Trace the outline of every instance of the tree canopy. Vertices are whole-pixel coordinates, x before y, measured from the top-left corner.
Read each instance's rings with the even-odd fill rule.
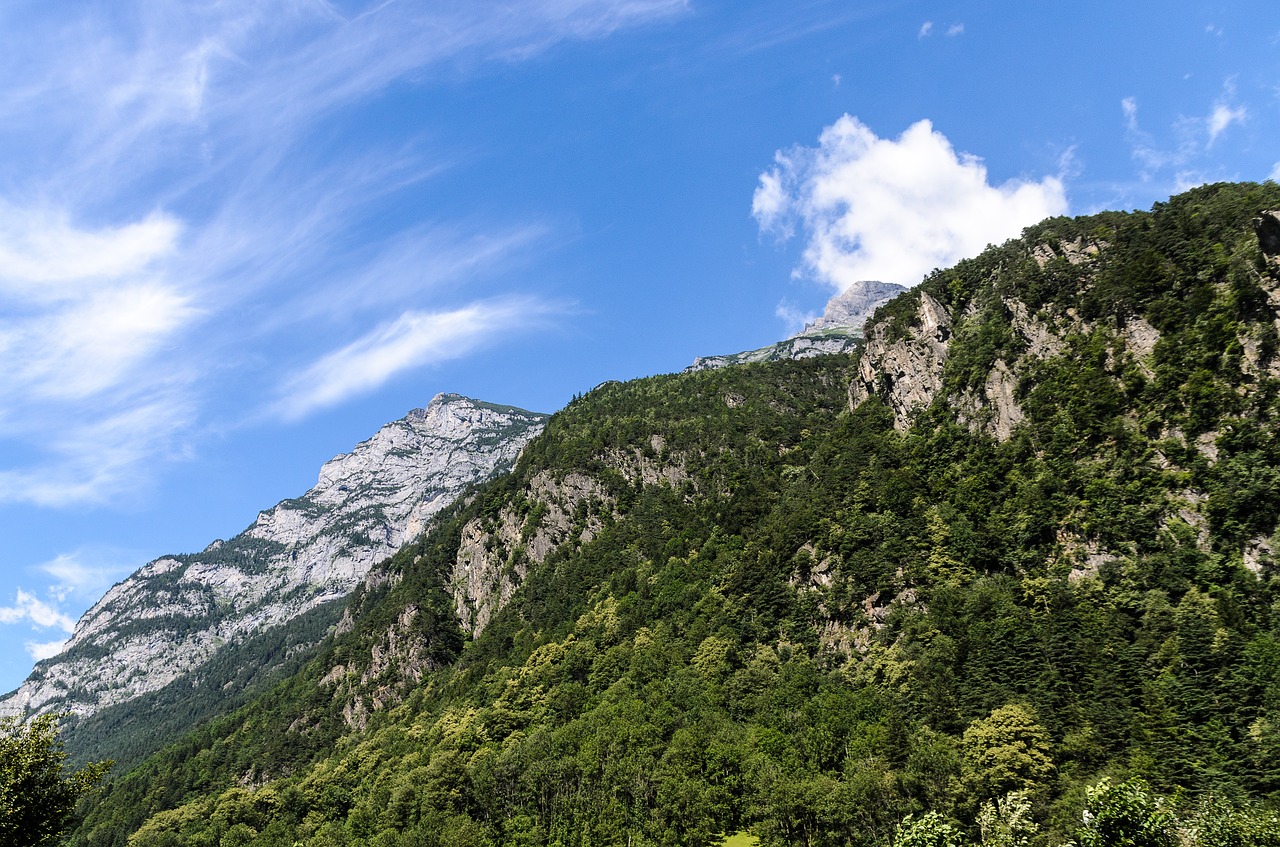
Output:
[[[67,828],[76,802],[102,778],[110,766],[110,762],[92,763],[74,771],[65,765],[66,754],[57,733],[58,715],[40,715],[25,723],[16,717],[0,717],[0,847],[40,847],[57,843]]]

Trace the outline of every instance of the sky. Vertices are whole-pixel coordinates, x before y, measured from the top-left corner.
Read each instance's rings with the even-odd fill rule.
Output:
[[[436,0],[432,2],[284,0],[76,0],[67,4],[14,0],[0,5],[0,512],[0,692],[11,690],[66,639],[80,615],[116,581],[160,554],[197,551],[250,525],[258,511],[311,488],[320,465],[444,390],[549,413],[601,382],[680,370],[697,356],[752,349],[792,334],[853,280],[877,279],[909,285],[1047,216],[1145,207],[1202,182],[1280,178],[1280,17],[1274,1],[1069,4],[820,0]]]

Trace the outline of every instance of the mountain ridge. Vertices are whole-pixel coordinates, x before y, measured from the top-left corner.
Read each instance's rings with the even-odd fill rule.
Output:
[[[540,429],[546,416],[442,393],[427,406],[381,428],[369,439],[323,464],[313,489],[264,511],[236,538],[211,542],[201,553],[159,557],[110,589],[81,619],[60,654],[38,663],[28,680],[0,703],[0,710],[12,712],[69,711],[80,718],[160,689],[207,663],[226,644],[243,640],[345,596],[373,565],[420,532],[425,521],[464,489],[510,464],[523,446]]]
[[[907,290],[904,286],[876,281],[856,281],[828,301],[823,315],[806,324],[801,331],[781,341],[753,350],[730,354],[697,357],[685,372],[749,363],[764,362],[850,352],[861,342],[863,326],[872,315],[877,307]]]
[[[347,601],[342,623],[301,672],[132,770],[90,811],[73,844],[143,847],[227,841],[266,845],[719,843],[725,833],[749,830],[770,847],[885,846],[903,822],[931,811],[977,843],[988,830],[982,815],[1015,808],[1040,831],[1039,844],[1065,843],[1078,829],[1086,796],[1101,780],[1139,778],[1154,790],[1198,803],[1280,802],[1280,567],[1272,554],[1280,511],[1280,303],[1280,268],[1250,222],[1280,206],[1280,186],[1206,185],[1145,211],[1050,219],[878,308],[863,351],[605,383],[557,412],[508,473],[436,515],[429,530],[372,571]]]

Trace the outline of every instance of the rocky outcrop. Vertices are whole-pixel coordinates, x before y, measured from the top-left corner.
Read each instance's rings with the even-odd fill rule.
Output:
[[[821,355],[851,352],[863,338],[862,330],[866,322],[878,307],[907,290],[903,286],[875,281],[859,281],[829,301],[822,316],[806,326],[801,332],[783,341],[754,350],[732,354],[698,357],[685,371],[689,372],[741,364],[806,358]]]
[[[1273,261],[1280,257],[1280,211],[1264,211],[1253,222],[1254,229],[1257,236],[1260,248],[1264,255]]]
[[[876,281],[860,281],[854,283],[827,303],[823,316],[806,326],[799,336],[813,336],[830,329],[845,329],[861,331],[877,308],[907,290],[901,285]]]
[[[598,481],[579,473],[571,473],[559,480],[544,472],[534,476],[525,490],[526,512],[506,507],[493,519],[474,519],[464,526],[449,585],[462,629],[473,637],[481,632],[495,613],[505,606],[526,576],[531,565],[541,564],[552,550],[568,540],[584,543],[591,541],[602,527],[599,515],[604,510],[613,511],[613,500]]]
[[[559,478],[546,471],[535,474],[522,489],[521,508],[505,507],[494,517],[472,519],[464,526],[449,584],[461,626],[472,637],[478,635],[501,608],[507,604],[532,567],[542,563],[555,550],[565,544],[578,545],[591,542],[604,526],[604,519],[615,517],[616,501],[604,484],[589,475],[573,471]],[[649,441],[650,450],[610,451],[603,458],[606,465],[621,474],[631,485],[679,487],[690,480],[683,457],[670,454],[661,435],[654,434]]]
[[[952,316],[944,306],[929,294],[917,291],[918,305],[912,318],[904,329],[889,320],[879,322],[870,329],[865,349],[859,363],[858,375],[849,388],[851,406],[857,406],[873,394],[879,394],[894,412],[895,428],[903,432],[909,427],[916,411],[931,404],[943,388],[943,369],[947,359],[952,331]]]
[[[1086,336],[1098,329],[1070,307],[1037,312],[1013,294],[998,295],[992,289],[981,303],[969,302],[956,314],[927,291],[915,292],[915,310],[901,310],[867,328],[867,338],[849,394],[851,409],[876,394],[893,410],[895,429],[906,432],[918,412],[943,399],[953,409],[959,421],[1000,441],[1007,441],[1025,416],[1019,401],[1019,383],[1031,361],[1052,359],[1067,354],[1070,338]],[[1116,337],[1108,356],[1108,366],[1118,372],[1122,368],[1117,356],[1132,364],[1149,377],[1153,374],[1152,361],[1161,333],[1143,317],[1131,315],[1106,330]],[[985,375],[966,373],[958,377],[947,376],[952,340],[990,329],[993,323],[1006,329],[1005,351],[993,359]],[[1080,239],[1032,246],[1028,257],[1042,268],[1052,260],[1085,267],[1106,254],[1107,242]],[[1251,348],[1245,342],[1246,361]]]
[[[284,501],[261,513],[251,527],[231,540],[214,542],[201,553],[157,558],[111,589],[80,621],[62,653],[38,664],[26,683],[0,703],[0,711],[24,713],[68,710],[82,716],[160,688],[206,663],[224,644],[239,642],[348,594],[376,564],[422,531],[428,519],[470,486],[510,467],[525,444],[544,426],[544,415],[446,394],[379,431],[348,454],[337,456],[321,468],[317,485],[301,497]]]

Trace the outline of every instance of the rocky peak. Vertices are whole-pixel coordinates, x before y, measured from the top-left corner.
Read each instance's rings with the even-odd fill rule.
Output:
[[[828,301],[823,316],[808,324],[798,333],[780,342],[755,350],[725,355],[698,357],[686,372],[746,363],[806,358],[819,355],[850,352],[862,338],[863,326],[878,307],[907,290],[903,286],[875,281],[858,281]]]
[[[811,335],[828,329],[845,329],[861,331],[868,320],[879,306],[908,289],[900,285],[876,281],[857,281],[828,301],[823,316],[806,326],[799,335]]]
[[[542,430],[547,416],[515,408],[480,402],[453,394],[440,394],[426,406],[382,427],[373,437],[325,463],[312,490],[260,513],[252,525],[231,540],[214,542],[199,553],[163,557],[145,565],[112,589],[82,617],[62,653],[40,663],[19,690],[0,702],[0,713],[69,710],[83,716],[160,688],[207,663],[223,645],[241,642],[350,592],[376,564],[421,532],[427,520],[470,486],[512,466],[524,445]]]

